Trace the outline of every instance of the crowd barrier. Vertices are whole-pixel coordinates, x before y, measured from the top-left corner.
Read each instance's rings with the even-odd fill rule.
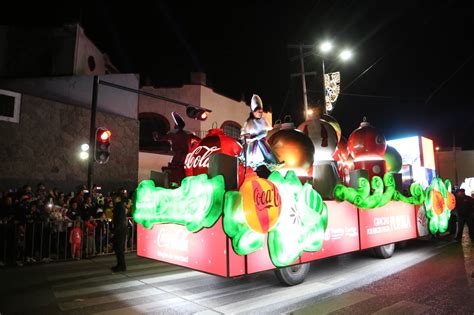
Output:
[[[0,222],[0,264],[7,265],[22,265],[26,263],[47,262],[54,261],[69,260],[73,259],[72,251],[72,246],[69,241],[70,239],[70,233],[74,226],[74,222],[70,221],[62,221],[56,222],[40,222],[26,223],[22,224],[17,222]],[[80,248],[80,257],[76,257],[76,259],[93,257],[99,255],[113,254],[113,227],[112,222],[105,220],[95,220],[96,226],[88,229],[82,221],[81,225],[82,235],[82,240]],[[136,224],[130,216],[128,219],[128,228],[126,239],[125,252],[131,252],[136,251]]]

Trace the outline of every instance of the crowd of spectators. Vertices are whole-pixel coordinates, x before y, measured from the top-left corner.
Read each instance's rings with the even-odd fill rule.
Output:
[[[42,260],[69,259],[78,259],[104,253],[111,253],[111,239],[113,235],[113,226],[112,222],[114,203],[113,195],[119,194],[126,200],[127,216],[131,218],[131,201],[125,189],[120,189],[116,192],[104,193],[99,186],[95,186],[90,193],[84,185],[67,194],[56,188],[49,189],[42,183],[38,183],[34,189],[29,185],[25,185],[20,189],[16,190],[0,191],[0,265],[17,265],[21,266],[25,263],[32,263]],[[134,241],[132,236],[129,241]]]

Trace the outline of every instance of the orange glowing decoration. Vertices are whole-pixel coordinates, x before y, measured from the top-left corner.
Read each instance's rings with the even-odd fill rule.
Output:
[[[442,193],[436,190],[432,190],[433,196],[432,195],[433,201],[433,209],[437,215],[441,215],[444,210],[444,199]]]
[[[243,198],[243,209],[246,221],[248,225],[253,231],[264,234],[271,230],[277,222],[281,211],[281,198],[277,188],[272,182],[254,175],[252,175],[245,180],[240,189],[240,192]]]
[[[455,208],[456,202],[454,194],[448,191],[447,194],[446,207],[447,205],[448,210],[453,210]]]
[[[310,169],[313,163],[314,147],[310,138],[302,132],[293,128],[295,127],[293,123],[283,123],[281,129],[276,132],[269,138],[268,142],[277,157],[280,161],[284,161],[284,165],[279,171],[287,171],[292,170],[299,176],[307,176]]]

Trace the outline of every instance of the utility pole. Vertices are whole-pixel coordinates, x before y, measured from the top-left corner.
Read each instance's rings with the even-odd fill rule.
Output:
[[[303,47],[301,44],[299,45],[300,59],[302,84],[303,91],[304,111],[304,115],[306,121],[308,117],[308,109],[307,94],[306,83],[304,66]]]
[[[92,194],[93,182],[94,165],[95,151],[96,150],[95,145],[96,120],[97,102],[98,96],[99,78],[97,75],[93,77],[93,82],[92,99],[91,108],[90,131],[90,138],[89,143],[90,151],[88,163],[88,179],[87,186],[90,194]]]
[[[316,72],[305,72],[304,59],[306,57],[313,54],[313,52],[305,53],[303,53],[303,49],[311,49],[315,48],[311,45],[297,44],[299,45],[288,45],[288,48],[295,48],[299,50],[299,55],[294,57],[290,58],[290,60],[295,60],[297,57],[300,61],[300,68],[301,72],[297,73],[291,74],[292,78],[294,76],[301,76],[302,82],[303,99],[304,109],[304,115],[306,121],[308,117],[308,106],[307,93],[306,80],[305,76],[308,75],[315,75],[318,73]]]

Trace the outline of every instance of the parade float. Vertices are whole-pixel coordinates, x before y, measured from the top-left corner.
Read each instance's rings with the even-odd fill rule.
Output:
[[[277,277],[288,286],[303,282],[309,268],[309,262],[319,259],[369,249],[374,256],[384,258],[392,257],[396,243],[446,231],[451,211],[455,204],[450,182],[434,177],[426,188],[414,181],[405,192],[400,182],[402,162],[400,154],[391,146],[388,150],[384,135],[364,120],[346,141],[335,118],[325,116],[312,119],[295,128],[291,121],[280,124],[270,131],[268,142],[279,164],[266,178],[245,163],[247,146],[227,136],[219,129],[211,129],[206,137],[189,150],[185,163],[186,176],[177,187],[157,187],[152,180],[141,181],[134,196],[134,218],[138,225],[137,255],[224,277],[234,277],[274,269]]]

